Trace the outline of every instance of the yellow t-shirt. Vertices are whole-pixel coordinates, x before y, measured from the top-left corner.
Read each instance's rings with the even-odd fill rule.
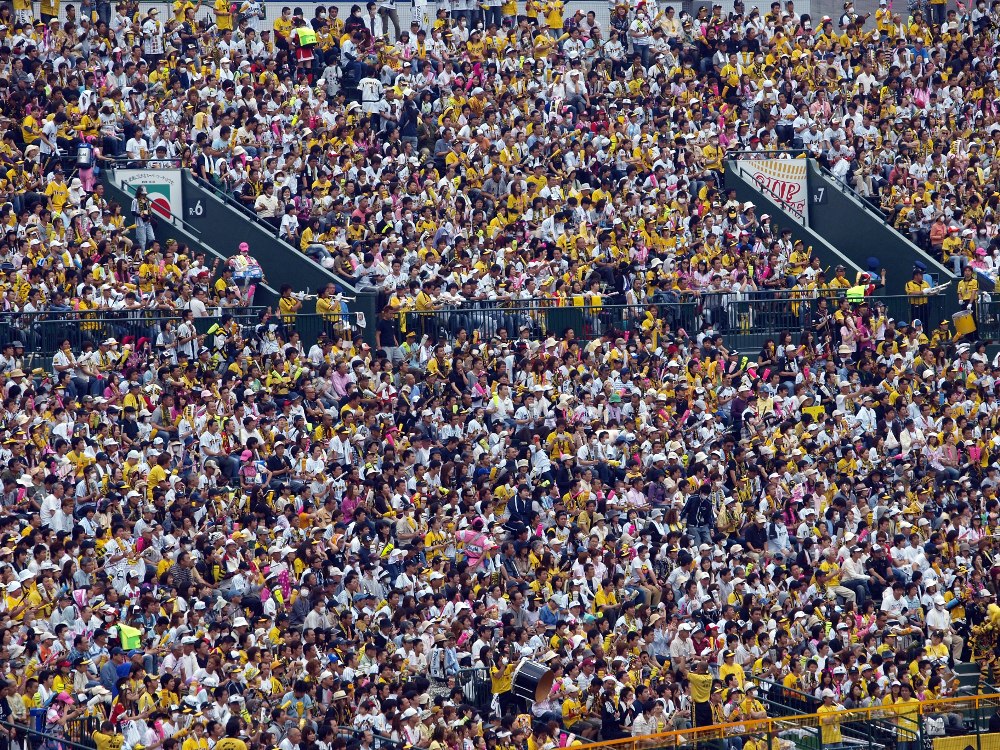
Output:
[[[198,738],[192,735],[185,739],[182,745],[182,750],[207,750],[208,746],[207,738],[204,737]]]
[[[822,705],[817,708],[817,714],[820,714],[821,738],[823,744],[842,743],[842,734],[840,724],[835,714],[842,710],[835,705],[828,706]],[[829,716],[824,716],[827,714],[832,714]]]
[[[495,667],[492,668],[492,689],[494,694],[502,694],[510,691],[512,686],[513,676],[516,666],[515,664],[507,664],[502,671]]]
[[[41,129],[38,120],[29,115],[22,120],[21,130],[22,128],[22,137],[25,145],[30,145],[36,143],[40,138]],[[30,9],[31,5],[29,3],[26,9]],[[17,8],[15,3],[15,10]]]
[[[730,674],[735,675],[737,683],[741,688],[745,686],[745,673],[741,665],[735,663],[731,665],[723,663],[719,668],[719,679],[724,682]]]
[[[120,750],[124,742],[124,736],[120,734],[106,734],[100,731],[92,733],[92,738],[96,746],[97,750]]]
[[[977,279],[974,277],[967,281],[964,279],[958,282],[958,296],[960,301],[964,303],[976,302],[978,298],[979,287]]]
[[[279,297],[279,311],[281,316],[282,322],[289,323],[294,323],[297,314],[298,300],[292,297]]]
[[[273,25],[275,34],[287,38],[290,36],[292,25],[291,19],[287,19],[280,17],[275,20]]]
[[[546,21],[549,29],[561,29],[563,24],[563,12],[564,4],[562,0],[553,0],[546,5]]]
[[[151,499],[153,490],[158,486],[160,482],[167,479],[167,471],[161,466],[157,464],[150,468],[147,479],[147,492]]]
[[[568,728],[570,728],[579,721],[584,709],[580,702],[571,697],[567,697],[563,702],[562,707],[563,724]]]
[[[929,282],[925,281],[918,283],[911,280],[905,284],[905,292],[910,298],[910,304],[915,305],[920,305],[927,304],[928,299],[925,295],[924,297],[918,294],[930,288]]]
[[[189,0],[175,0],[172,5],[174,15],[174,19],[176,23],[180,24],[184,22],[187,9],[195,9],[195,5]]]
[[[689,672],[688,677],[691,695],[692,700],[697,703],[706,703],[710,700],[711,694],[711,690],[714,679],[711,673],[702,674]]]
[[[234,29],[233,22],[233,18],[230,6],[228,0],[215,0],[214,7],[214,11],[217,20],[216,22],[219,31],[230,30]]]
[[[69,197],[68,186],[65,182],[59,183],[53,181],[48,184],[45,191],[45,195],[49,197],[53,211],[60,213],[67,202]]]

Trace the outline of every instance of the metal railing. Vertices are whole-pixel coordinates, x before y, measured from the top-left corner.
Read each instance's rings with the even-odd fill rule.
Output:
[[[975,305],[975,315],[977,327],[977,334],[980,339],[996,342],[1000,340],[1000,299],[990,299],[989,301],[981,300]]]
[[[410,311],[402,314],[403,333],[416,332],[418,339],[426,336],[434,342],[451,339],[461,330],[477,333],[480,338],[490,338],[505,330],[511,338],[515,338],[525,328],[530,338],[542,340],[547,337],[563,338],[571,332],[574,337],[589,341],[604,334],[642,327],[645,320],[660,321],[672,330],[682,327],[692,328],[698,321],[698,305],[693,302],[656,302],[645,305],[573,305],[557,306],[545,300],[539,302],[513,303],[474,302],[425,311]]]
[[[133,159],[125,155],[119,156],[108,156],[104,158],[115,166],[109,168],[137,169],[138,168],[161,169],[178,169],[182,168],[182,161],[180,157],[149,158],[143,159]]]
[[[462,689],[463,694],[470,705],[481,711],[489,711],[492,699],[492,680],[489,670],[484,667],[472,667],[459,670],[456,676],[456,685]]]
[[[782,684],[761,678],[755,676],[754,680],[759,687],[759,697],[768,704],[768,712],[771,717],[776,717],[814,713],[816,708],[823,702],[810,693],[788,688]]]
[[[301,341],[308,346],[315,343],[321,333],[332,339],[340,336],[350,339],[359,331],[357,315],[353,313],[329,313],[323,314],[307,313],[291,316],[276,315],[274,319],[282,324],[286,336],[292,332],[298,333]]]
[[[99,720],[94,717],[80,717],[66,722],[63,735],[59,735],[44,731],[45,727],[45,709],[31,709],[28,719],[31,725],[21,724],[16,722],[0,721],[0,726],[14,733],[14,737],[23,742],[23,747],[35,750],[42,748],[56,748],[61,747],[67,750],[92,750],[97,746],[92,737],[93,731],[99,730]],[[18,747],[20,743],[12,739],[7,742],[7,747]]]
[[[870,214],[886,227],[890,231],[896,234],[900,240],[906,243],[914,254],[918,255],[920,260],[930,262],[939,272],[943,270],[951,277],[956,276],[947,265],[941,263],[924,249],[915,243],[907,233],[901,232],[888,221],[886,215],[881,208],[860,194],[850,185],[838,178],[817,160],[813,160],[813,165],[828,181],[858,207]]]
[[[344,739],[347,743],[347,750],[356,750],[362,743],[364,736],[364,731],[345,726],[338,726],[335,731],[338,736]],[[404,744],[391,738],[376,734],[373,731],[372,738],[371,747],[377,750],[403,750]]]
[[[757,151],[744,149],[740,150],[729,150],[725,152],[726,159],[753,159],[788,158],[804,158],[808,156],[808,149],[800,148],[786,148],[764,151]]]
[[[816,713],[823,701],[811,693],[798,690],[759,677],[754,679],[759,686],[759,695],[771,718],[792,717]],[[864,723],[849,723],[841,726],[841,731],[845,739],[853,743],[873,744],[877,747],[884,747],[883,743],[874,738],[889,740],[895,734],[895,728],[884,719],[870,718]]]
[[[570,334],[581,341],[633,331],[650,331],[662,336],[683,329],[692,336],[707,324],[725,339],[730,348],[746,352],[762,346],[770,339],[777,343],[789,332],[797,345],[804,331],[814,330],[819,296],[826,297],[828,314],[834,315],[843,292],[828,289],[806,299],[801,292],[783,290],[744,294],[710,293],[672,299],[658,297],[644,304],[559,305],[555,300],[504,302],[474,302],[427,311],[406,311],[399,316],[401,338],[411,331],[434,342],[453,340],[461,329],[484,340],[505,331],[511,341],[521,336],[540,342],[550,337],[560,340]],[[51,356],[67,338],[76,352],[88,342],[96,343],[106,338],[154,341],[167,322],[180,323],[179,312],[159,310],[119,311],[78,311],[33,313],[0,313],[0,342],[22,341],[26,355]],[[307,313],[288,315],[273,313],[270,321],[279,324],[286,339],[295,331],[304,345],[312,345],[322,332],[331,338],[351,338],[362,330],[358,313]],[[925,331],[931,331],[944,317],[945,299],[937,294],[916,305],[906,296],[868,297],[869,305],[885,304],[884,315],[902,324],[921,316]],[[210,316],[193,321],[202,334],[224,314],[231,313],[242,327],[259,324],[265,311],[264,307],[210,308]],[[1000,338],[1000,302],[980,303],[980,337]]]
[[[0,343],[19,341],[24,344],[25,356],[50,356],[61,347],[62,342],[68,339],[74,352],[79,352],[87,342],[96,345],[110,337],[134,343],[143,338],[148,339],[152,345],[167,323],[179,324],[182,319],[178,312],[158,310],[127,311],[86,311],[0,314]],[[357,313],[301,313],[289,316],[273,313],[270,320],[280,325],[286,338],[293,332],[298,333],[302,342],[307,345],[314,344],[322,332],[331,337],[339,335],[349,338],[358,331]],[[210,316],[192,319],[199,334],[204,334],[226,314],[232,315],[237,324],[245,327],[259,324],[267,308],[261,307],[240,307],[236,308],[210,308]]]
[[[817,170],[844,194],[850,198],[862,208],[868,212],[876,215],[882,222],[886,223],[886,214],[875,204],[870,200],[861,195],[855,188],[837,177],[817,160],[814,160],[813,163]],[[912,244],[909,238],[901,234],[902,237]],[[889,225],[892,230],[900,234],[895,228]]]
[[[820,750],[824,747],[867,747],[871,750],[890,747],[931,747],[934,737],[965,737],[973,748],[979,746],[979,736],[989,732],[989,719],[1000,707],[1000,694],[974,696],[838,710],[832,713],[816,713],[756,720],[747,720],[594,743],[589,747],[619,750],[648,750],[652,748],[683,748],[703,746],[725,750],[727,738],[750,736],[767,739],[766,748],[776,747],[775,739],[789,740],[798,747]],[[844,728],[850,729],[848,736],[844,736]]]
[[[673,301],[658,297],[642,304],[559,305],[553,300],[540,300],[536,302],[474,302],[427,311],[407,311],[400,316],[403,335],[413,330],[419,339],[426,335],[431,342],[450,340],[462,329],[485,340],[504,331],[513,340],[526,328],[529,339],[541,340],[548,337],[563,339],[571,332],[576,339],[592,340],[606,334],[642,329],[675,332],[682,327],[692,336],[706,324],[722,335],[730,347],[741,351],[762,346],[769,339],[777,340],[788,331],[797,345],[803,331],[812,329],[819,297],[827,298],[828,314],[833,316],[846,290],[831,290],[812,293],[784,290],[744,293],[705,293],[695,296],[678,297]],[[898,323],[911,322],[917,315],[927,319],[921,321],[928,332],[944,316],[945,300],[942,295],[933,295],[916,305],[908,296],[878,296],[866,298],[870,305],[885,304],[885,315]]]
[[[91,716],[86,717],[80,717],[66,722],[65,729],[65,737],[77,746],[82,747],[92,748],[96,747],[96,743],[93,738],[93,733],[100,729],[101,720],[97,717]]]
[[[102,340],[113,337],[121,341],[128,339],[134,342],[142,338],[148,339],[154,345],[157,336],[168,322],[179,323],[182,319],[178,312],[158,310],[124,311],[79,311],[72,310],[34,313],[0,313],[0,341],[5,343],[17,340],[23,343],[26,355],[51,356],[67,338],[74,351],[79,352],[88,341],[96,345]],[[193,319],[198,333],[204,333],[225,314],[231,314],[240,325],[252,325],[260,320],[265,308],[256,307],[210,308],[211,316]]]

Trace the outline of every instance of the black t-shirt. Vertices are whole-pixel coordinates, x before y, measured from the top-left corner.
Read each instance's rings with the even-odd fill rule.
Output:
[[[121,426],[124,433],[129,439],[133,441],[138,437],[139,431],[137,422],[132,419],[126,419]]]
[[[291,463],[287,457],[280,457],[276,455],[272,455],[267,459],[266,464],[267,469],[272,472],[280,471],[284,469],[291,469]]]
[[[394,319],[383,319],[378,320],[377,326],[377,330],[379,334],[381,347],[395,347],[399,345],[399,330],[398,321]]]
[[[750,544],[756,549],[763,549],[767,543],[766,526],[760,525],[752,524],[745,529],[744,536],[746,542]]]

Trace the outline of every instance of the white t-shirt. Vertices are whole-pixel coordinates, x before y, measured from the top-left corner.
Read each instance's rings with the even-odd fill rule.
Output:
[[[378,103],[382,100],[384,93],[384,86],[378,79],[371,77],[360,80],[359,87],[361,98],[362,111],[370,114],[378,111]]]
[[[205,432],[200,438],[199,443],[203,455],[206,459],[222,450],[222,436],[221,432],[213,434],[210,432]]]
[[[42,502],[40,509],[40,517],[43,526],[48,526],[54,515],[61,507],[61,500],[57,498],[52,494],[48,494]]]

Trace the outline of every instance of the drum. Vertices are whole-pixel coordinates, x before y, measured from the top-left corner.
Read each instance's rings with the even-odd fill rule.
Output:
[[[956,332],[956,336],[963,336],[975,332],[976,328],[974,317],[972,311],[964,310],[952,314],[952,321]]]
[[[530,702],[540,702],[547,699],[551,691],[554,680],[554,672],[542,664],[524,659],[516,668],[513,675],[512,693],[516,696]]]

